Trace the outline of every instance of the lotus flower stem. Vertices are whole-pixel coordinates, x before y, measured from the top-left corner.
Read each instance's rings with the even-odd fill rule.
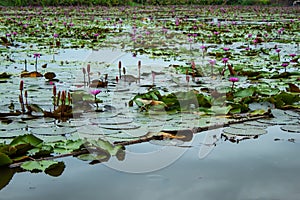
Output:
[[[26,89],[24,93],[25,99],[25,104],[27,107],[28,103],[28,94]]]
[[[59,106],[60,99],[61,95],[61,91],[59,91],[57,95],[56,104],[56,106]]]
[[[88,81],[88,85],[90,85],[90,64],[88,64],[87,67],[87,71]]]
[[[62,100],[61,107],[61,117],[62,119],[64,115],[64,111],[66,96],[66,91],[62,91],[61,96],[61,102]]]
[[[85,78],[86,73],[86,69],[84,68],[82,68],[82,70],[84,77],[83,76],[84,80],[84,88],[86,85],[86,76]]]
[[[27,72],[27,60],[25,58],[24,65],[24,69],[25,67],[24,71]]]
[[[139,59],[138,64],[138,79],[140,84],[140,80],[141,74],[140,75],[141,68],[141,61]]]
[[[124,82],[126,82],[126,75],[125,77],[126,72],[126,68],[124,67],[123,67],[123,72],[124,78]]]
[[[153,87],[155,83],[155,77],[156,75],[154,71],[152,71],[152,83]]]
[[[22,95],[19,95],[19,100],[21,107],[22,113],[25,113],[25,109]]]
[[[19,100],[21,107],[22,113],[25,113],[25,108],[24,104],[23,95],[24,83],[22,79],[20,82],[19,89],[20,91]]]
[[[68,92],[68,105],[70,106],[72,102],[71,94],[72,93]]]
[[[189,77],[188,68],[186,71],[186,77],[187,87],[189,90],[190,75]]]
[[[53,105],[54,111],[56,108],[56,96],[57,94],[56,87],[54,84],[53,89]]]
[[[118,64],[119,74],[119,78],[121,79],[122,78],[121,71],[122,65],[120,60]]]

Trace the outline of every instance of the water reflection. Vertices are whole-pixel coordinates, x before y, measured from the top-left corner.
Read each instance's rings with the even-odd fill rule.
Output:
[[[278,126],[268,127],[269,133],[261,136],[259,140],[246,140],[237,145],[220,139],[209,155],[202,159],[198,159],[199,148],[209,132],[213,135],[222,131],[211,131],[195,135],[190,148],[177,160],[167,167],[154,172],[143,174],[136,174],[126,173],[111,169],[105,163],[91,166],[74,158],[65,158],[64,160],[68,169],[59,178],[46,177],[41,174],[34,175],[27,173],[22,173],[15,176],[11,184],[1,191],[1,198],[6,199],[21,199],[25,200],[42,198],[46,200],[56,198],[61,199],[84,198],[91,199],[97,197],[105,199],[117,199],[121,198],[132,199],[136,198],[148,200],[169,199],[205,199],[209,200],[220,199],[248,200],[261,199],[284,199],[297,200],[299,195],[299,173],[300,159],[297,155],[300,136],[296,134],[289,134],[280,130]],[[128,146],[132,152],[148,151],[158,146],[149,143]],[[295,143],[285,142],[291,137],[295,139]],[[283,140],[274,142],[274,138],[280,138]],[[154,158],[148,163],[159,161]],[[113,162],[117,159],[110,159],[107,163]],[[171,146],[165,148],[182,148]],[[126,163],[126,159],[120,163]]]

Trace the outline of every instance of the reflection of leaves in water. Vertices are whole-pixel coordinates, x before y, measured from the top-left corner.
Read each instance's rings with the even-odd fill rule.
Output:
[[[90,164],[93,164],[101,162],[107,162],[111,157],[112,156],[116,156],[118,160],[124,160],[125,156],[124,146],[120,145],[112,145],[110,142],[100,139],[97,140],[85,141],[85,147],[89,152],[89,154],[83,154],[78,156],[79,159],[86,161],[91,161]]]
[[[9,184],[10,181],[14,175],[16,171],[15,169],[11,169],[7,167],[1,167],[0,170],[0,190],[4,188],[5,186]]]
[[[22,169],[32,172],[42,172],[42,171],[51,176],[59,176],[63,173],[65,166],[66,165],[62,162],[58,162],[53,160],[42,160],[38,161],[28,161],[24,162],[21,166]]]

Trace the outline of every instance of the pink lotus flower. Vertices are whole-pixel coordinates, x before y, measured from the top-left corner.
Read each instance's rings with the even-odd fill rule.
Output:
[[[294,54],[289,54],[289,56],[294,57],[297,55],[293,53]]]
[[[229,80],[230,81],[232,82],[232,87],[231,88],[233,91],[234,87],[235,82],[237,82],[239,81],[239,78],[235,77],[230,77]]]
[[[286,71],[286,67],[290,64],[288,62],[284,62],[284,64],[283,62],[281,66],[285,68],[285,73]]]
[[[59,36],[57,33],[54,33],[53,37],[56,38]]]
[[[226,51],[230,50],[230,48],[226,47],[224,47],[223,50]]]
[[[41,54],[39,53],[34,53],[33,56],[35,58],[40,58]]]
[[[199,47],[202,49],[205,50],[206,48],[207,47],[203,45]]]
[[[95,95],[95,96],[101,92],[101,90],[97,89],[90,91],[90,93],[94,95]]]
[[[214,59],[210,60],[209,61],[209,62],[211,65],[215,65],[216,64],[216,60],[212,60]]]
[[[235,77],[231,77],[230,76],[229,81],[234,82],[238,82],[239,80],[239,78]]]
[[[229,60],[229,58],[222,58],[222,62],[226,64]]]

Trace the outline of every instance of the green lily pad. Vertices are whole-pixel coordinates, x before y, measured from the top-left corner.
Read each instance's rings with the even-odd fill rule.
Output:
[[[41,161],[27,161],[22,164],[21,167],[22,168],[25,170],[30,171],[45,171],[45,170],[53,165],[58,164],[58,162],[53,160],[43,160]]]

